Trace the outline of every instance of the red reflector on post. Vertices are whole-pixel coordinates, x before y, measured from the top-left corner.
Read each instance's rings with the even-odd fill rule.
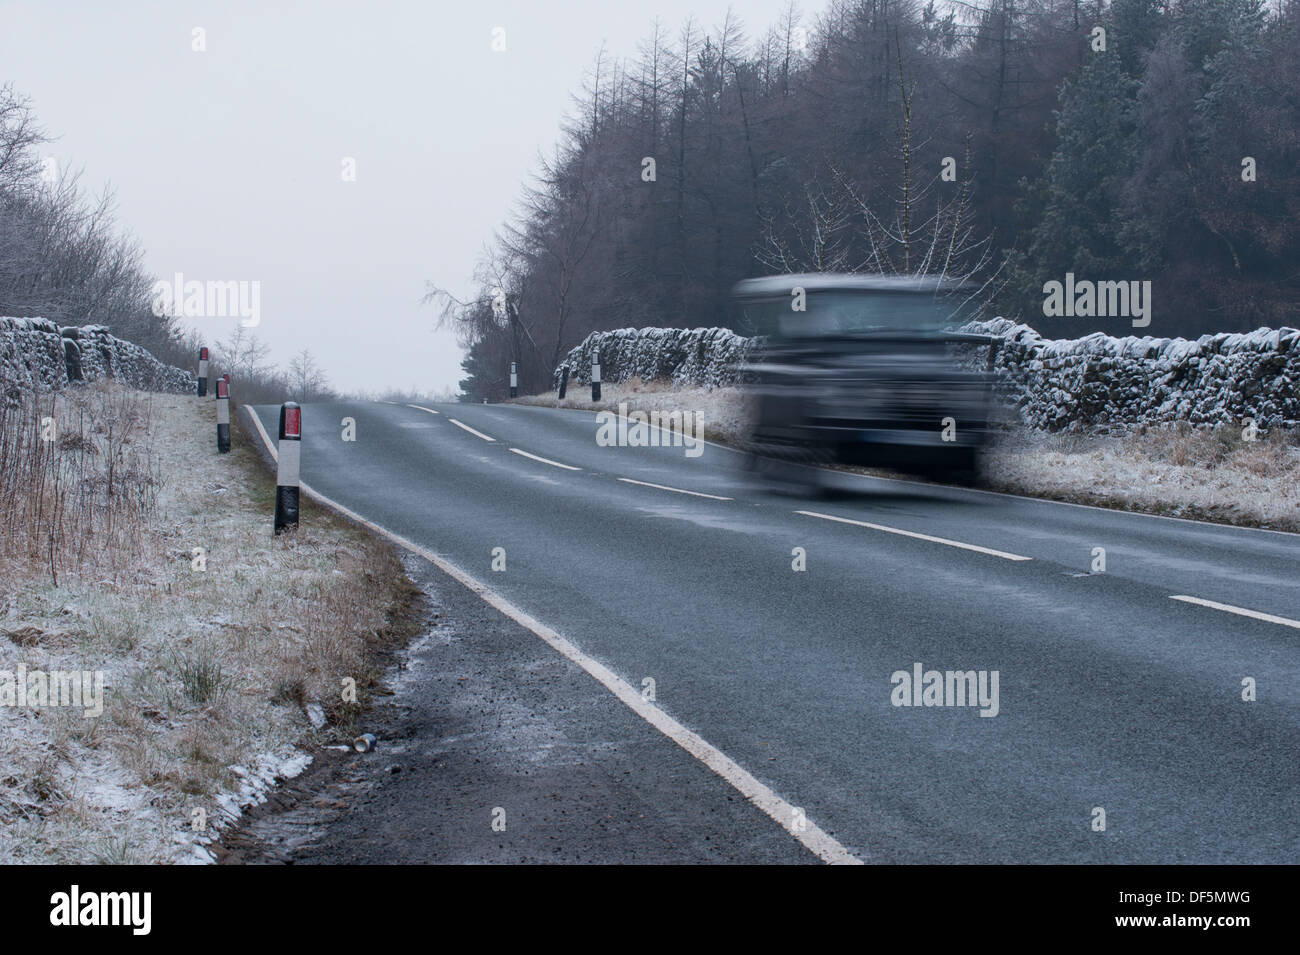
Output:
[[[297,407],[285,408],[285,421],[284,432],[286,437],[291,437],[300,438],[301,434],[300,419],[301,409]]]
[[[200,354],[199,356],[201,360],[208,360],[209,356],[209,351],[207,347],[202,347],[200,350]]]
[[[228,399],[228,382],[224,379],[218,379],[216,383],[216,397],[219,399]]]

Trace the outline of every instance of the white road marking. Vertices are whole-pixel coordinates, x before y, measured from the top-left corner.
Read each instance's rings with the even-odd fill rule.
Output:
[[[413,409],[420,410],[436,415],[441,414],[436,410],[421,406],[412,404],[407,404],[406,406]]]
[[[448,420],[455,425],[468,432],[488,442],[494,442],[495,439],[449,416]]]
[[[582,468],[561,463],[535,455],[517,448],[512,448],[508,449],[512,452],[530,459],[536,461],[560,468],[573,471],[578,471]]]
[[[722,501],[731,501],[733,498],[682,489],[646,482],[625,478],[617,478],[622,482],[683,494]]]
[[[1257,611],[1186,595],[1170,595],[1170,599],[1193,604],[1285,626],[1300,629],[1300,621]]]
[[[532,632],[558,652],[578,665],[644,720],[722,778],[824,862],[832,864],[861,865],[863,861],[808,819],[801,811],[711,744],[657,707],[642,699],[640,691],[581,650],[554,630],[534,618],[447,560],[361,516],[306,485],[300,484],[301,490],[314,499],[409,551],[427,560],[468,588],[487,603]],[[276,450],[257,414],[250,409],[250,416],[274,459]]]
[[[1014,561],[1028,561],[1032,558],[970,544],[868,522],[854,520],[820,513],[800,510],[795,513],[822,519],[843,523],[941,544]]]

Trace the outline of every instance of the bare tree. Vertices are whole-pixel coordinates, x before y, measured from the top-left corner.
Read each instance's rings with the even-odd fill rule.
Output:
[[[217,358],[224,370],[229,372],[235,381],[253,380],[266,378],[272,371],[272,366],[269,360],[269,347],[241,323],[235,323],[233,330],[228,338],[216,341],[214,346]]]
[[[11,84],[0,85],[0,200],[18,190],[32,187],[38,178],[42,164],[35,150],[49,140],[37,124],[28,99],[15,92]]]
[[[799,198],[792,202],[788,193],[782,191],[780,196],[782,205],[779,211],[764,207],[759,247],[755,251],[755,258],[769,271],[782,273],[846,271],[850,266],[850,244],[851,208],[843,189],[836,187],[827,190],[816,177],[803,184]]]
[[[321,399],[330,395],[330,387],[328,379],[323,370],[308,350],[305,348],[291,360],[289,368],[289,388],[292,399],[302,403]]]

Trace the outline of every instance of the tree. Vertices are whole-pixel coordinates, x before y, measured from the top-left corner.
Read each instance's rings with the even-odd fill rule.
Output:
[[[303,403],[320,400],[331,395],[329,382],[323,370],[306,348],[305,348],[291,360],[288,373],[290,394],[293,400]]]
[[[215,342],[215,357],[237,382],[264,378],[272,372],[272,366],[269,360],[269,347],[240,322],[235,324],[229,338]]]
[[[1035,303],[1041,304],[1041,286],[1050,278],[1061,280],[1067,271],[1089,278],[1132,278],[1143,266],[1134,257],[1122,201],[1123,184],[1136,165],[1138,145],[1136,83],[1123,72],[1118,54],[1113,49],[1095,54],[1076,79],[1065,87],[1056,126],[1057,146],[1046,172],[1042,211],[1031,234],[1027,256],[1019,268],[1017,280],[1024,310],[1036,312]]]

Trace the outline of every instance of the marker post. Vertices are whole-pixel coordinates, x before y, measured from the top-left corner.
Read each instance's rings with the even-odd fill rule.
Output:
[[[301,419],[301,409],[298,403],[290,401],[281,405],[277,451],[277,481],[274,526],[274,534],[279,535],[282,531],[295,529],[299,522]]]
[[[217,432],[217,447],[219,453],[228,453],[230,448],[229,385],[227,378],[223,377],[217,380],[215,384]]]
[[[207,392],[209,357],[209,351],[207,347],[201,347],[199,353],[198,365],[197,396],[201,397],[205,397]]]

